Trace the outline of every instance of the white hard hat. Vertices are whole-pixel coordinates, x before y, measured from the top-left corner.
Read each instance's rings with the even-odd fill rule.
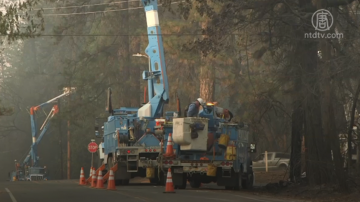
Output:
[[[201,105],[205,104],[203,99],[202,98],[198,98],[197,100]]]

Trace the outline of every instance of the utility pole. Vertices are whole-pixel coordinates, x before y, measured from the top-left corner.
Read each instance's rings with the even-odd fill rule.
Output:
[[[69,115],[68,119],[67,124],[68,128],[67,135],[67,179],[70,179],[70,156],[71,158],[70,151],[71,151],[70,148],[70,117]],[[70,115],[71,115],[70,104],[70,100],[71,102],[70,98],[72,97],[68,96],[68,106],[69,114]]]
[[[63,174],[63,146],[62,142],[63,136],[62,123],[63,123],[61,118],[59,121],[59,128],[60,136],[59,140],[60,152],[60,174],[61,179],[64,179]],[[61,99],[58,99],[58,107],[59,111],[61,111],[60,107],[61,103]]]

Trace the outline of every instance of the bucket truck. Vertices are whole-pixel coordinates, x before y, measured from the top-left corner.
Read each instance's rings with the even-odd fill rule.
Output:
[[[161,31],[159,24],[157,0],[142,0],[146,15],[148,37],[149,43],[145,51],[149,58],[150,66],[148,71],[144,71],[142,75],[143,79],[148,81],[148,97],[149,101],[140,108],[130,108],[122,107],[119,109],[112,109],[111,102],[111,89],[108,89],[107,102],[107,111],[111,113],[100,132],[100,125],[95,125],[95,136],[104,138],[100,145],[99,156],[103,156],[103,163],[106,164],[106,170],[108,170],[116,165],[115,180],[116,184],[128,184],[130,179],[137,176],[150,178],[150,182],[156,183],[159,181],[157,176],[165,176],[159,168],[157,159],[161,151],[161,134],[157,134],[155,128],[157,121],[162,120],[163,111],[164,105],[169,102],[169,91]],[[167,112],[170,118],[175,112]]]
[[[64,93],[48,101],[37,106],[31,107],[30,110],[31,127],[32,135],[32,144],[29,153],[21,164],[17,163],[16,166],[16,170],[10,173],[9,172],[10,181],[18,180],[20,181],[24,180],[28,181],[32,181],[47,180],[46,167],[40,167],[39,162],[39,158],[37,155],[37,147],[40,142],[46,133],[50,126],[51,120],[58,112],[58,107],[55,103],[52,108],[50,112],[48,113],[47,117],[42,125],[39,130],[41,132],[38,136],[38,130],[35,116],[37,111],[50,104],[52,104],[61,98],[69,95],[75,92],[75,87],[67,88],[63,88]]]
[[[164,57],[164,53],[157,9],[157,0],[142,0],[146,15],[149,44],[145,50],[150,60],[150,71],[143,72],[143,79],[148,81],[148,92],[149,102],[139,108],[128,108],[112,109],[111,102],[111,89],[108,90],[106,110],[111,113],[101,130],[98,123],[95,127],[95,135],[102,138],[100,154],[103,158],[103,163],[110,169],[116,167],[115,180],[116,184],[127,184],[131,178],[138,176],[149,178],[151,183],[165,184],[167,168],[171,168],[173,175],[173,181],[176,188],[185,189],[188,180],[192,187],[199,187],[201,183],[215,182],[220,186],[224,186],[228,189],[241,187],[250,188],[254,180],[249,154],[254,148],[249,149],[249,128],[243,124],[229,123],[215,115],[215,106],[210,105],[204,106],[199,118],[188,117],[184,118],[177,118],[180,114],[180,100],[176,112],[165,112],[166,119],[162,118],[164,105],[169,102],[169,89]],[[173,154],[167,154],[167,144],[170,134],[173,134]],[[221,134],[228,134],[228,141],[221,139]],[[207,172],[209,167],[216,172]],[[223,140],[221,145],[216,141]],[[255,147],[255,143],[250,146]]]
[[[160,159],[162,167],[166,169],[170,167],[172,172],[172,177],[175,188],[185,189],[189,180],[191,188],[199,188],[202,183],[217,183],[218,186],[223,186],[227,189],[237,189],[242,188],[247,189],[252,188],[255,179],[252,167],[252,161],[249,154],[256,152],[256,144],[249,141],[250,137],[249,125],[242,123],[232,123],[217,117],[215,107],[212,103],[207,103],[199,113],[199,117],[173,118],[172,123],[163,123],[164,142],[168,142],[170,132],[171,133],[173,142],[174,155],[170,157],[162,156]],[[164,143],[164,152],[168,146]]]

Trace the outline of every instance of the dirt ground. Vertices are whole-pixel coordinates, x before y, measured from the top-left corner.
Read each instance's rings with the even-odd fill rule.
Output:
[[[339,202],[360,202],[360,184],[356,184],[353,179],[350,184],[351,190],[349,190],[349,193],[342,193],[338,192],[336,187],[332,186],[326,186],[326,185],[314,187],[310,187],[300,183],[296,184],[286,182],[288,178],[288,174],[284,171],[272,171],[270,172],[255,172],[255,182],[256,188],[253,189],[254,194],[276,195],[279,196],[289,198],[306,200],[316,202],[330,202],[334,201]]]
[[[268,184],[269,183],[277,183],[281,180],[286,181],[288,178],[288,172],[282,171],[271,171],[267,172],[263,171],[258,171],[254,173],[255,175],[255,185],[259,185],[259,186]]]

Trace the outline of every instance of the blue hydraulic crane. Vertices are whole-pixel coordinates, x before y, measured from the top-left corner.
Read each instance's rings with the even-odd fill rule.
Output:
[[[30,110],[31,127],[32,135],[32,143],[31,148],[28,154],[24,160],[20,165],[17,165],[17,170],[11,173],[11,179],[9,180],[14,180],[14,177],[20,180],[38,180],[44,178],[44,168],[39,166],[39,159],[37,155],[37,147],[40,142],[50,126],[51,120],[54,116],[54,115],[58,113],[58,107],[55,103],[52,108],[47,117],[42,125],[39,130],[42,132],[37,136],[38,132],[37,131],[37,125],[35,119],[35,115],[38,110],[50,104],[52,104],[62,97],[67,96],[75,92],[75,87],[69,88],[64,88],[62,94],[48,101],[37,106],[31,107]]]
[[[164,104],[169,103],[169,88],[162,37],[161,29],[159,25],[158,8],[158,4],[157,0],[141,0],[143,6],[146,14],[148,39],[149,43],[145,51],[149,58],[149,71],[144,71],[142,75],[143,79],[148,81],[148,103],[144,104],[141,108],[130,108],[122,107],[119,109],[112,109],[111,102],[111,90],[109,89],[107,97],[107,110],[110,114],[103,126],[103,135],[100,136],[100,127],[95,125],[95,135],[98,137],[104,137],[100,145],[101,149],[101,159],[107,166],[107,171],[118,162],[118,168],[115,175],[115,179],[116,183],[128,183],[130,178],[138,176],[144,177],[145,169],[156,169],[160,172],[157,163],[157,158],[161,150],[161,134],[155,134],[156,124],[163,115]],[[173,116],[175,112],[166,112],[166,115]],[[155,182],[157,178],[153,177],[151,182]]]
[[[34,107],[31,107],[30,110],[31,127],[32,135],[32,144],[31,149],[28,156],[24,159],[23,165],[28,164],[31,156],[32,162],[32,166],[36,167],[38,165],[37,146],[50,126],[50,121],[53,117],[58,111],[58,106],[54,105],[43,124],[40,129],[41,132],[37,138],[37,125],[35,119],[35,113],[40,109],[52,103],[65,96],[67,96],[75,92],[75,87],[70,87],[72,88],[65,88],[63,89],[64,93],[46,102]]]
[[[169,101],[169,90],[168,79],[166,69],[162,36],[161,29],[159,25],[158,8],[157,1],[151,0],[141,0],[144,7],[146,14],[147,27],[149,44],[145,50],[146,54],[149,56],[150,62],[150,71],[143,71],[143,79],[148,81],[148,92],[149,102],[140,108],[138,112],[138,117],[145,117],[158,118],[162,116],[164,104],[167,104]]]

